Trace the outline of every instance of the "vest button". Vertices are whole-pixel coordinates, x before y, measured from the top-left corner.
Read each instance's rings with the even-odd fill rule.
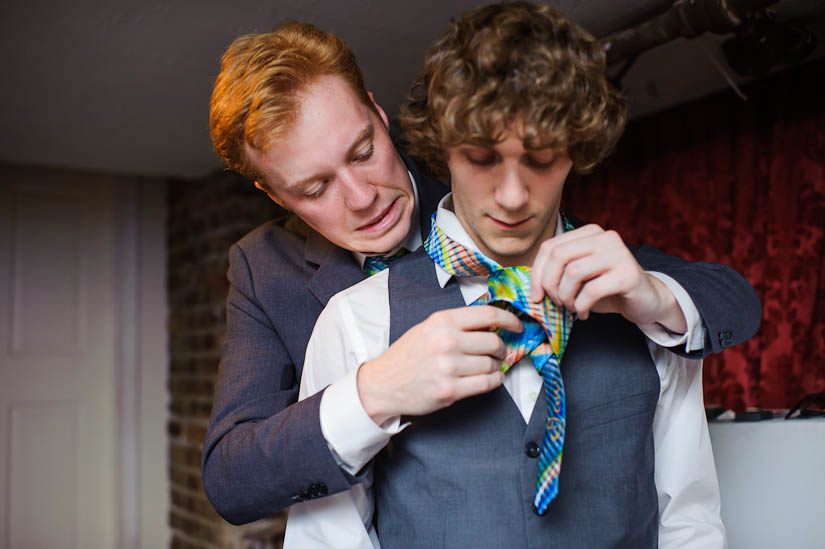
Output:
[[[526,444],[524,448],[525,454],[529,457],[534,459],[538,457],[540,453],[540,447],[534,442],[531,441]]]

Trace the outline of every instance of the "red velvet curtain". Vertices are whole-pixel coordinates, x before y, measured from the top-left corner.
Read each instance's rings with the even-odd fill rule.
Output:
[[[629,242],[648,242],[669,253],[690,259],[726,263],[751,281],[763,303],[762,329],[750,341],[704,360],[705,402],[741,411],[746,407],[789,408],[805,393],[825,390],[825,112],[822,85],[825,80],[825,63],[817,62],[746,89],[747,104],[729,92],[632,123],[614,155],[592,175],[567,182],[564,207],[578,216],[615,229]]]

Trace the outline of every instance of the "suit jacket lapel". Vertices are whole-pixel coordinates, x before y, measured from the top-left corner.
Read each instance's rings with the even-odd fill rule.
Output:
[[[309,282],[309,289],[324,307],[333,295],[363,280],[365,275],[355,259],[352,253],[332,244],[315,231],[311,229],[306,240],[305,259],[308,263],[319,266]]]

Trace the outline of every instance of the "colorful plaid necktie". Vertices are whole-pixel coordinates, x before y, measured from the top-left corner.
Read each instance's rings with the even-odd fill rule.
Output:
[[[538,515],[544,514],[552,499],[557,495],[564,437],[565,417],[565,404],[563,383],[559,366],[575,316],[564,307],[557,307],[547,296],[541,303],[534,303],[529,299],[530,267],[504,267],[480,253],[470,250],[446,236],[436,224],[433,213],[431,232],[424,244],[429,257],[452,276],[488,276],[488,295],[472,304],[501,304],[515,309],[523,322],[524,330],[520,333],[497,330],[508,350],[501,370],[505,372],[527,354],[542,378],[547,407],[546,427],[539,456],[537,485],[533,504]],[[562,216],[565,230],[573,229],[568,221]]]
[[[363,269],[368,276],[371,276],[386,269],[392,261],[400,258],[410,253],[408,249],[402,247],[393,255],[388,257],[383,255],[370,256],[366,257]]]

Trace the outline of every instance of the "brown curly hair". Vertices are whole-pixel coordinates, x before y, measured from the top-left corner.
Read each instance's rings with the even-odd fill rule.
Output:
[[[434,172],[445,179],[449,176],[446,149],[465,143],[486,146],[494,145],[517,118],[522,122],[522,139],[526,148],[552,147],[567,150],[578,173],[586,172],[611,153],[624,129],[627,113],[624,100],[607,81],[605,75],[605,55],[601,44],[588,33],[548,6],[516,2],[490,5],[468,11],[452,21],[449,30],[433,44],[425,59],[423,75],[416,80],[401,111],[400,121],[409,144],[409,152],[427,162]]]
[[[221,70],[216,80],[210,102],[210,132],[215,150],[226,162],[228,167],[251,179],[257,179],[256,170],[247,154],[246,146],[262,152],[289,132],[299,113],[299,94],[320,77],[326,75],[338,76],[348,84],[362,103],[378,113],[364,85],[363,78],[354,54],[341,39],[310,24],[293,21],[286,21],[268,33],[243,35],[235,39],[221,59]]]

